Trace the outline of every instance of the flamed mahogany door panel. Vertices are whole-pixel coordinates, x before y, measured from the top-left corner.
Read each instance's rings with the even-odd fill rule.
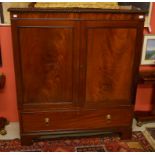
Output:
[[[19,50],[21,63],[22,81],[23,97],[24,103],[34,104],[35,103],[68,103],[72,104],[77,102],[77,83],[78,63],[78,59],[77,55],[78,51],[77,44],[75,39],[77,32],[76,24],[72,22],[66,24],[59,22],[55,21],[51,22],[46,26],[42,21],[39,25],[36,21],[37,25],[33,20],[32,27],[30,22],[28,27],[26,22],[18,26],[19,42],[20,45]]]
[[[86,69],[82,73],[85,78],[85,83],[83,89],[86,92],[83,92],[83,102],[86,102],[86,105],[92,104],[96,105],[112,103],[113,104],[126,104],[130,103],[131,99],[132,80],[133,74],[133,69],[136,37],[137,33],[136,27],[133,26],[129,27],[125,27],[124,23],[112,25],[114,24],[110,23],[108,27],[108,23],[96,22],[90,22],[83,22],[84,27],[83,32],[84,35],[83,39],[83,43],[82,47],[86,50],[86,54],[83,56],[81,56],[81,61],[86,61],[85,65]]]

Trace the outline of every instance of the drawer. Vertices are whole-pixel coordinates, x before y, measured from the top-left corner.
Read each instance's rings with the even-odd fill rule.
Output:
[[[107,127],[116,127],[120,126],[131,125],[130,124],[132,120],[132,116],[133,112],[130,109],[126,108],[117,109],[113,108],[114,109],[109,108],[108,110],[107,108],[103,110],[92,110],[72,111],[67,111],[47,112],[27,113],[25,113],[21,114],[22,123],[22,127],[24,132],[43,131],[53,131],[70,130],[74,130],[99,129]]]

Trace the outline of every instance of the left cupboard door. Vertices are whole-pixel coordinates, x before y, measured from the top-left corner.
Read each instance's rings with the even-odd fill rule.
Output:
[[[34,107],[39,104],[41,108],[46,105],[47,108],[58,107],[66,108],[69,107],[74,107],[78,102],[78,81],[79,52],[79,29],[78,22],[73,21],[53,20],[12,20],[12,27],[14,50],[15,67],[16,75],[17,90],[18,96],[18,100],[19,104],[28,105]]]

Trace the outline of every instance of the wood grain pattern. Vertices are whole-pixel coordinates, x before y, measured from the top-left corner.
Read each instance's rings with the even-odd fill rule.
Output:
[[[73,47],[75,46],[74,33],[75,33],[72,26],[36,26],[31,27],[21,26],[18,31],[19,32],[20,48],[21,56],[22,70],[24,71],[22,76],[23,80],[24,103],[51,102],[72,102],[73,96],[72,92],[74,79],[73,78],[73,71],[74,59],[73,54],[74,50]]]
[[[42,102],[59,101],[64,99],[64,101],[71,101],[72,99],[72,46],[69,46],[69,44],[72,44],[72,30],[69,29],[49,28],[40,27],[42,28],[33,27],[35,28],[20,28],[20,37],[21,53],[22,57],[21,61],[23,62],[22,67],[23,72],[24,90],[25,94],[24,98],[24,102]],[[27,51],[26,46],[29,45],[29,49]],[[71,82],[67,83],[67,81],[68,80]],[[59,42],[59,44],[56,43]]]
[[[14,18],[13,15],[18,13],[14,12],[16,13],[11,13],[11,20],[25,20],[30,19],[28,20],[35,19],[41,19],[45,21],[46,23],[46,20],[75,20],[73,21],[81,20],[79,21],[88,20],[102,20],[106,21],[110,20],[117,21],[123,20],[130,21],[135,21],[139,20],[139,18],[139,13],[133,15],[131,14],[117,13],[119,14],[105,13],[106,14],[98,13],[59,13],[49,13],[47,12],[46,14],[38,13],[34,13],[26,12],[18,14],[18,18]],[[142,21],[144,21],[144,19],[140,19]],[[144,15],[142,12],[141,15]]]
[[[129,103],[131,98],[130,94],[131,86],[133,65],[135,49],[136,32],[135,28],[115,28],[108,29],[110,28],[104,28],[104,24],[103,27],[98,27],[100,28],[94,27],[87,29],[87,61],[86,84],[86,102],[105,102],[110,100],[114,101],[120,100],[124,100],[124,102]]]
[[[116,126],[114,127],[120,126],[124,126],[130,124],[132,120],[132,109],[126,108],[105,108],[107,109],[88,110],[72,111],[68,111],[48,112],[26,113],[25,112],[22,116],[23,128],[24,132],[31,132],[38,131],[36,132],[45,131],[56,131],[77,130],[96,129],[101,129],[107,127],[111,127]],[[48,118],[49,119],[49,123],[47,126],[44,119]],[[112,116],[110,120],[107,119],[107,115],[108,115]],[[122,115],[127,116],[125,117],[127,118],[122,120]],[[122,114],[121,116],[120,113]],[[36,124],[34,125],[31,124]]]

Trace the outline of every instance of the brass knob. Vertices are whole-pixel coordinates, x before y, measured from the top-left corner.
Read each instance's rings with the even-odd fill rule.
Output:
[[[107,120],[111,120],[111,115],[109,114],[107,114],[106,117]]]
[[[46,126],[48,126],[50,121],[50,119],[48,117],[44,119]]]

